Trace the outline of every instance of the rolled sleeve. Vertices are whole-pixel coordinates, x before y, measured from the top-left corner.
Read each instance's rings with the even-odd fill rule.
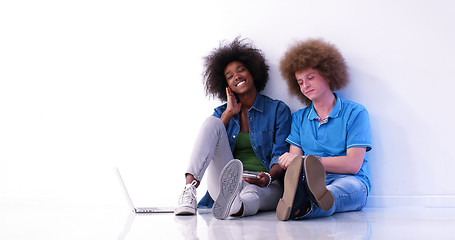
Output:
[[[269,165],[269,170],[273,165],[278,163],[278,158],[283,154],[288,151],[289,147],[288,143],[286,142],[286,138],[290,131],[292,119],[290,110],[288,106],[281,101],[277,109],[276,117],[276,121],[275,132],[273,142],[272,156],[271,161]]]
[[[366,147],[366,150],[369,151],[372,149],[370,128],[369,117],[368,113],[366,109],[362,109],[362,110],[358,112],[356,116],[352,118],[352,121],[348,122],[348,131],[346,145],[346,149],[357,147]]]

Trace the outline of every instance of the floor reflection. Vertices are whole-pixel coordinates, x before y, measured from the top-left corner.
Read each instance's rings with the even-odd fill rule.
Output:
[[[200,209],[197,215],[187,216],[176,216],[172,213],[160,214],[136,214],[132,212],[128,214],[122,230],[118,236],[118,240],[153,237],[154,238],[160,236],[175,239],[186,239],[190,240],[209,239],[310,239],[369,239],[371,236],[371,227],[366,213],[362,211],[343,213],[339,213],[329,217],[315,219],[294,221],[279,221],[276,217],[275,212],[263,212],[251,217],[237,218],[232,217],[225,220],[218,220],[212,217],[210,209]]]
[[[175,216],[174,219],[175,222],[178,227],[180,233],[184,239],[189,240],[199,240],[198,234],[197,221],[197,215],[193,215],[189,216]]]
[[[360,212],[339,213],[332,216],[318,219],[317,219],[283,222],[278,222],[276,225],[276,232],[279,232],[278,239],[360,239],[370,239],[371,233],[371,226],[365,213],[360,211]]]
[[[366,213],[361,212],[353,212],[336,214],[330,217],[309,220],[289,221],[283,222],[277,220],[274,212],[261,213],[255,216],[240,218],[229,218],[226,220],[218,220],[212,217],[210,212],[201,212],[196,216],[175,216],[175,223],[180,227],[181,235],[184,239],[199,239],[197,233],[202,234],[202,231],[197,231],[197,221],[202,220],[205,226],[207,239],[261,239],[265,238],[270,239],[369,239],[371,230]],[[198,229],[202,230],[202,227]]]
[[[130,231],[136,215],[135,213],[131,211],[127,216],[124,226],[117,239],[120,240],[124,240]]]

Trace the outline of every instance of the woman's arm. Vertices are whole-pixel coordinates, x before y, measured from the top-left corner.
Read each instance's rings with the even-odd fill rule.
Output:
[[[272,148],[271,159],[269,164],[270,168],[269,175],[270,173],[271,178],[270,182],[280,178],[284,175],[284,169],[278,164],[278,160],[281,154],[287,150],[288,150],[288,145],[285,140],[289,134],[291,122],[291,113],[289,107],[282,102],[279,102],[276,109],[275,118],[275,130],[273,136],[268,140],[272,143]],[[261,173],[258,175],[258,179],[246,179],[247,182],[263,187],[269,183],[269,176],[265,173]]]
[[[274,135],[272,139],[270,139],[272,146],[271,150],[272,150],[270,163],[269,164],[269,168],[271,169],[273,165],[279,164],[279,158],[281,155],[289,150],[289,145],[286,141],[286,139],[289,135],[291,126],[292,119],[291,114],[289,107],[285,104],[279,101],[276,111],[275,118]]]
[[[257,178],[244,178],[242,179],[251,184],[254,184],[259,186],[262,187],[268,186],[269,182],[269,175],[263,172],[262,172],[258,174]],[[280,177],[284,174],[284,170],[277,164],[273,165],[269,173],[272,178],[270,181],[271,182],[277,179],[282,178]]]

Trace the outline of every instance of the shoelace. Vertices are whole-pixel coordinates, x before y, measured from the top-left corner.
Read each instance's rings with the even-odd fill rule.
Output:
[[[188,184],[184,186],[184,191],[181,196],[180,202],[183,203],[191,204],[192,202],[196,197],[195,190],[194,192],[193,187],[195,187],[198,181],[194,180],[188,185]]]

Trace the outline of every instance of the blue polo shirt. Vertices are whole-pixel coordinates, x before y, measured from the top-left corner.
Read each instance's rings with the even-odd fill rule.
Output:
[[[369,191],[371,187],[370,178],[370,173],[368,163],[368,151],[372,150],[369,116],[365,107],[357,103],[343,99],[334,93],[337,100],[335,105],[328,117],[326,122],[319,119],[313,105],[299,110],[292,115],[291,133],[286,140],[289,143],[302,149],[305,155],[318,155],[323,157],[346,156],[347,149],[354,147],[366,147],[366,154],[361,168],[355,176],[365,183]]]

